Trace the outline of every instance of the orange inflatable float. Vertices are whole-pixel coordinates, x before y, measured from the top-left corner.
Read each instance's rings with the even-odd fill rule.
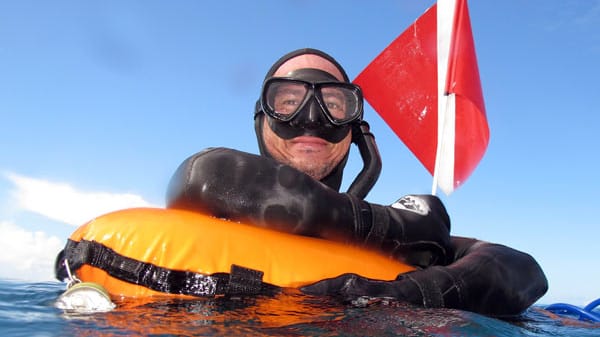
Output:
[[[195,296],[212,296],[230,293],[255,293],[270,287],[299,287],[346,273],[355,273],[366,277],[385,280],[394,279],[397,275],[415,269],[410,266],[375,252],[344,244],[315,238],[294,235],[220,219],[190,211],[152,208],[137,208],[113,212],[96,218],[77,229],[70,237],[64,250],[57,259],[56,274],[59,279],[64,279],[71,272],[82,281],[101,284],[111,296],[130,297],[142,297],[172,295]]]

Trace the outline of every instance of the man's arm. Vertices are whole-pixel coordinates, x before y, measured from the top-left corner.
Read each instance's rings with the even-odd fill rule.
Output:
[[[171,180],[167,197],[167,207],[197,210],[220,217],[300,235],[320,237],[330,240],[368,246],[382,251],[413,265],[426,266],[446,263],[452,256],[450,245],[450,221],[444,206],[437,197],[426,195],[404,197],[392,206],[371,204],[347,194],[338,192],[305,174],[289,166],[281,164],[271,159],[225,148],[212,148],[192,156],[182,163]]]
[[[324,280],[303,288],[305,292],[312,294],[340,296],[347,301],[360,296],[383,297],[391,297],[426,307],[440,307],[460,309],[495,316],[513,316],[521,313],[541,297],[547,290],[547,280],[540,266],[530,255],[505,246],[462,237],[452,237],[452,242],[455,252],[455,261],[447,266],[435,266],[401,275],[394,281],[383,281],[366,279],[357,275],[347,274],[334,279]]]

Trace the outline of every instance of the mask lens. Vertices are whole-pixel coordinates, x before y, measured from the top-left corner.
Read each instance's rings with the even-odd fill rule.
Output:
[[[284,81],[271,81],[267,83],[263,91],[263,105],[266,109],[265,110],[273,117],[283,121],[287,121],[293,118],[295,114],[301,107],[306,97],[309,90],[308,85],[302,82],[286,80]]]
[[[318,90],[319,98],[331,119],[337,124],[342,124],[356,119],[360,114],[362,110],[361,106],[362,98],[358,89],[354,85],[338,84],[322,84]]]

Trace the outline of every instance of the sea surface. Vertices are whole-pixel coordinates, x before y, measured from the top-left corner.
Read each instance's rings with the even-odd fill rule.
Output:
[[[259,296],[247,298],[220,298],[189,300],[157,300],[150,302],[127,300],[116,301],[117,309],[103,313],[83,314],[67,313],[54,307],[55,300],[65,289],[65,284],[56,282],[29,283],[0,279],[0,336],[337,336],[558,336],[600,336],[600,323],[593,324],[556,316],[538,307],[532,307],[517,320],[509,321],[500,320],[464,311],[444,309],[423,309],[382,300],[366,300],[351,304],[342,304],[330,298],[306,296],[294,290],[285,291],[274,296]]]

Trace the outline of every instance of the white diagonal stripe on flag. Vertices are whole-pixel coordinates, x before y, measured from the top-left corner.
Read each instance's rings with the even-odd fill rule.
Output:
[[[455,119],[455,98],[453,94],[449,96],[446,90],[446,84],[448,76],[448,68],[454,20],[456,4],[456,0],[440,0],[437,4],[437,61],[438,115],[438,122],[436,162],[432,190],[432,194],[434,194],[438,185],[447,195],[454,190],[454,169]]]

